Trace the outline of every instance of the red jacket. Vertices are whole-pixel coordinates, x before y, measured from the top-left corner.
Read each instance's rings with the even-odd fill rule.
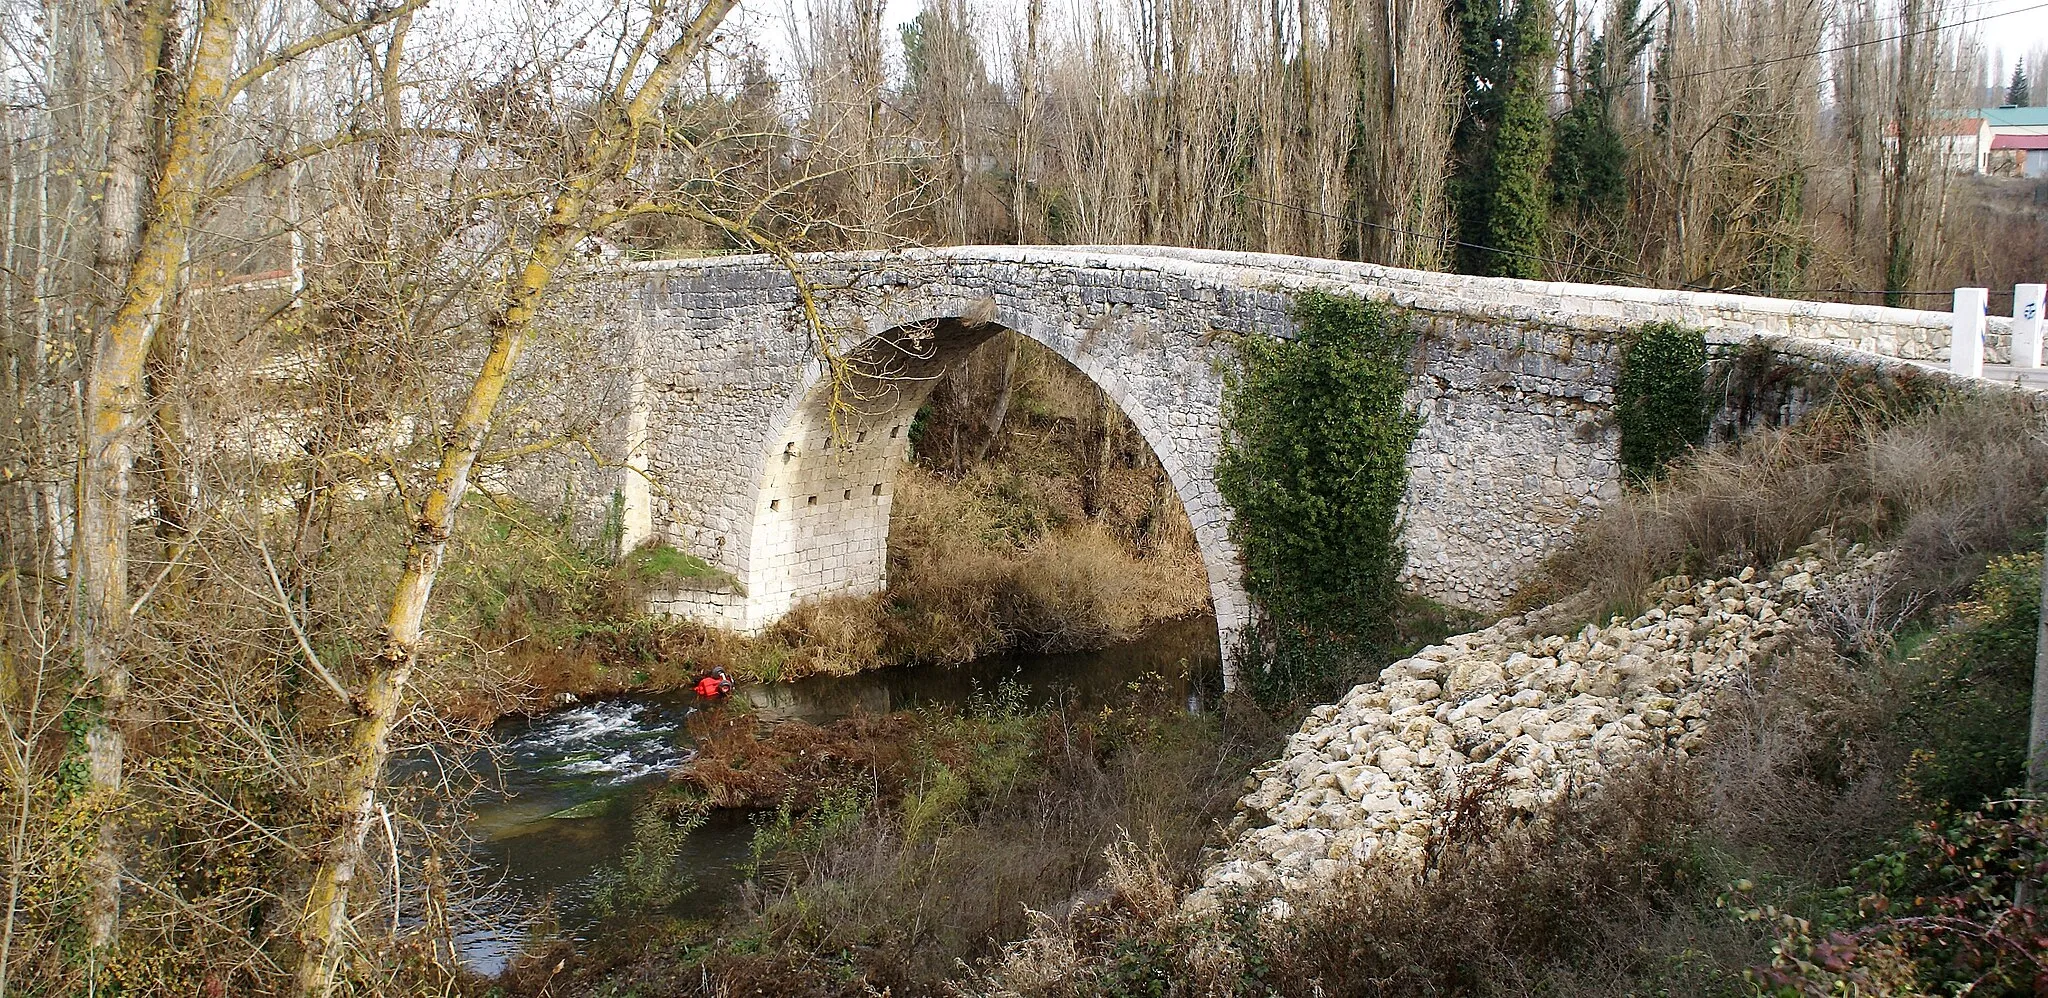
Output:
[[[732,685],[731,680],[713,675],[707,675],[697,681],[693,688],[698,695],[707,698],[715,698],[730,692]]]

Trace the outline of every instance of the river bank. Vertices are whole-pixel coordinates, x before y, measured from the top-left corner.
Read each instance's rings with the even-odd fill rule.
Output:
[[[450,628],[473,634],[504,682],[452,688],[442,705],[446,714],[485,723],[504,713],[545,710],[568,699],[683,688],[715,666],[747,682],[770,683],[913,664],[955,665],[994,655],[1078,652],[1129,641],[1149,628],[1208,612],[1207,575],[1186,517],[1163,470],[1138,432],[1089,380],[1040,347],[997,339],[946,378],[911,428],[914,462],[899,473],[893,490],[886,589],[809,601],[757,636],[746,636],[644,613],[650,591],[717,572],[688,553],[657,545],[612,558],[525,510],[506,509],[459,540],[464,556],[451,560],[445,617]]]
[[[593,701],[498,725],[497,752],[473,761],[486,777],[463,829],[472,839],[470,882],[495,885],[475,902],[453,934],[454,955],[474,972],[495,974],[535,946],[603,947],[595,929],[604,924],[678,924],[720,920],[746,895],[764,835],[823,820],[812,813],[843,799],[853,785],[869,787],[866,805],[898,802],[933,759],[959,772],[989,746],[989,717],[1120,716],[1134,710],[1142,686],[1150,708],[1200,719],[1217,711],[1221,673],[1212,621],[1196,619],[1163,624],[1126,643],[1087,654],[994,656],[956,667],[910,667],[776,684],[743,684],[728,701],[708,706],[687,692],[642,693]]]

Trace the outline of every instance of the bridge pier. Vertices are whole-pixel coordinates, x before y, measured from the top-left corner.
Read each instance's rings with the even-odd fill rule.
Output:
[[[747,628],[765,627],[807,599],[880,592],[886,584],[888,532],[897,476],[911,458],[910,439],[914,417],[950,366],[999,331],[994,325],[970,326],[951,319],[885,333],[862,347],[852,366],[854,373],[838,382],[821,377],[784,425],[770,433],[763,477],[755,503],[749,558]]]

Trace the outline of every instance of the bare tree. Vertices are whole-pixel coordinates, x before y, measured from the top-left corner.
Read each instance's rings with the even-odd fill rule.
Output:
[[[547,207],[545,223],[517,255],[516,276],[490,320],[490,347],[456,419],[445,434],[439,467],[418,505],[402,573],[393,594],[376,655],[353,702],[346,761],[329,805],[337,821],[322,849],[303,910],[299,987],[306,996],[330,992],[349,932],[349,892],[363,859],[365,840],[377,815],[376,800],[390,750],[390,735],[419,654],[426,611],[462,501],[491,428],[492,419],[528,343],[543,300],[575,247],[591,233],[643,209],[641,203],[605,204],[612,187],[630,173],[635,149],[671,86],[703,50],[737,0],[707,0],[667,43],[656,39],[670,28],[671,11],[657,0],[640,21],[621,29],[627,54],[605,87],[607,97],[570,155],[570,166]]]
[[[1026,0],[1024,25],[1017,56],[1018,102],[1015,144],[1011,159],[1012,181],[1011,212],[1014,223],[1013,240],[1019,243],[1033,243],[1042,227],[1027,210],[1028,180],[1038,159],[1033,131],[1041,69],[1041,37],[1043,14],[1043,0]]]
[[[117,798],[121,791],[130,672],[120,652],[131,614],[129,528],[135,519],[131,491],[140,428],[148,415],[143,377],[168,302],[175,291],[207,188],[214,138],[229,101],[293,59],[376,26],[424,3],[415,0],[286,44],[243,68],[235,65],[235,45],[245,25],[243,13],[230,0],[209,0],[201,10],[187,54],[178,59],[164,58],[176,11],[169,3],[154,1],[105,9],[104,35],[111,41],[116,80],[153,82],[123,90],[110,125],[98,266],[121,275],[110,313],[95,334],[84,392],[84,433],[73,556],[81,597],[76,639],[85,675],[98,696],[98,716],[86,734],[92,781],[100,793]],[[117,823],[109,816],[95,863],[98,896],[88,919],[88,936],[97,948],[111,944],[118,923],[120,873]],[[147,135],[160,129],[161,147],[153,149]]]

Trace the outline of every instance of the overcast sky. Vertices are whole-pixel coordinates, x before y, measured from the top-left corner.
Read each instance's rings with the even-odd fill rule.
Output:
[[[1985,41],[1988,49],[1997,56],[2003,56],[1995,60],[2002,66],[2001,75],[2009,74],[2014,58],[2048,48],[2048,5],[2041,0],[1990,0],[1973,15],[1989,18],[1973,27]]]
[[[1959,0],[1959,17],[1973,22],[1967,27],[1983,39],[2002,75],[2009,73],[2013,58],[2048,49],[2048,0]],[[741,15],[773,58],[786,58],[789,49],[787,22],[791,9],[801,10],[805,0],[742,0]],[[989,18],[993,47],[1000,47],[1011,23],[1018,20],[1023,0],[973,0],[973,4]],[[888,42],[893,48],[896,38],[894,27],[914,17],[923,4],[921,0],[887,0]],[[1048,0],[1047,15],[1049,20],[1064,10],[1091,8],[1098,3],[1125,4],[1129,0]]]
[[[2044,5],[2041,0],[1992,0],[1982,8],[1979,16],[1987,15],[1991,18],[1980,26],[1988,38],[1994,41],[2010,40],[2007,48],[2028,48],[2048,44],[2048,5]]]

